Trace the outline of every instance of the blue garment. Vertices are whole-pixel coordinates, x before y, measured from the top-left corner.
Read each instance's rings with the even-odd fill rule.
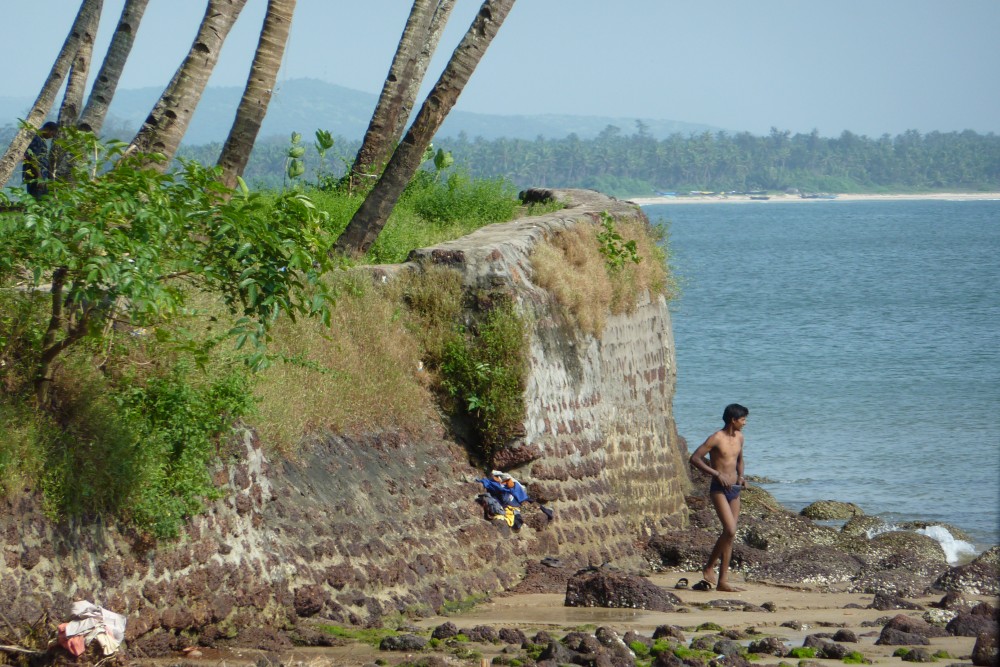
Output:
[[[529,500],[528,494],[524,488],[519,482],[515,482],[513,487],[508,487],[504,484],[497,482],[490,478],[483,478],[478,481],[482,484],[489,495],[494,498],[504,507],[518,507],[524,502]]]
[[[529,496],[523,486],[515,480],[513,487],[510,488],[504,487],[508,494],[512,496],[513,500],[512,504],[515,506],[519,506],[523,503],[529,500]]]
[[[731,502],[740,496],[741,485],[735,484],[730,486],[729,490],[726,490],[720,482],[715,478],[713,478],[710,484],[709,494],[716,493],[723,493],[727,501]]]

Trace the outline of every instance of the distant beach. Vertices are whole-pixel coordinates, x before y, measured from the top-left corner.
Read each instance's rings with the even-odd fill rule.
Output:
[[[767,195],[767,199],[745,194],[707,194],[643,197],[633,197],[626,200],[642,206],[669,204],[726,203],[749,203],[756,204],[798,202],[807,203],[818,201],[885,201],[930,200],[958,201],[969,200],[1000,200],[1000,191],[990,193],[935,193],[913,194],[838,194],[834,196],[814,197],[803,197],[797,194],[777,194]]]

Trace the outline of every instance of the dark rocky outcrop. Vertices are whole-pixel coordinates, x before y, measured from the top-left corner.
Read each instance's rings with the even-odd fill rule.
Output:
[[[895,610],[899,609],[914,610],[921,610],[924,608],[920,605],[906,600],[894,594],[881,592],[875,594],[873,601],[867,607],[879,610]]]
[[[756,580],[788,584],[804,584],[826,586],[848,583],[861,572],[863,566],[858,558],[830,546],[810,546],[783,553],[781,558],[772,560],[748,571],[747,576]]]
[[[877,517],[865,515],[857,515],[850,518],[841,528],[841,533],[850,536],[862,536],[869,537],[881,532],[886,532],[888,529],[888,524],[883,520]]]
[[[385,651],[405,651],[409,652],[422,650],[427,646],[428,640],[421,636],[410,634],[404,634],[390,636],[383,638],[379,645],[379,649]]]
[[[696,571],[702,569],[719,535],[700,529],[692,528],[655,535],[647,541],[644,555],[647,562],[654,571],[669,569]],[[746,571],[760,566],[772,558],[768,553],[741,543],[734,544],[732,562],[734,568],[740,571]]]
[[[966,564],[948,569],[934,583],[934,588],[950,591],[962,592],[975,595],[1000,595],[1000,546],[995,546],[981,554],[972,561]]]
[[[564,605],[574,607],[597,607],[647,609],[653,611],[673,611],[681,601],[674,595],[660,588],[645,578],[608,568],[595,568],[578,572],[568,581]]]
[[[455,624],[449,621],[442,624],[434,628],[431,636],[435,639],[448,639],[454,637],[459,634],[459,629]]]
[[[998,618],[997,609],[987,602],[981,602],[968,611],[959,612],[946,626],[946,630],[949,634],[961,636],[975,637],[982,633],[996,632],[1000,618]]]
[[[748,647],[749,652],[753,653],[780,656],[785,656],[788,652],[788,648],[781,639],[774,637],[767,637],[762,639],[751,642]]]
[[[901,659],[904,661],[911,662],[925,663],[936,662],[936,658],[926,649],[918,647],[904,653]]]
[[[839,629],[832,637],[833,641],[845,643],[858,643],[858,636],[853,632],[846,629]]]
[[[800,511],[801,515],[813,520],[847,520],[857,516],[863,516],[865,513],[860,507],[852,503],[830,500],[820,500],[812,503],[804,508]]]
[[[901,631],[906,633],[917,634],[924,637],[937,637],[946,636],[948,633],[936,626],[929,624],[921,619],[900,614],[895,616],[885,624],[884,629],[889,628]]]
[[[885,627],[882,631],[879,637],[875,642],[876,645],[905,646],[927,645],[930,643],[928,639],[922,635],[906,632],[892,628]]]
[[[1000,661],[998,658],[998,634],[995,628],[992,632],[985,632],[978,635],[972,653],[972,661],[974,665],[985,667],[995,667]]]
[[[893,531],[879,534],[867,541],[860,541],[856,538],[848,543],[842,541],[841,546],[859,558],[864,564],[862,571],[855,579],[851,590],[869,593],[888,593],[903,596],[919,596],[927,592],[939,576],[948,569],[947,561],[940,543],[925,535],[902,531]]]

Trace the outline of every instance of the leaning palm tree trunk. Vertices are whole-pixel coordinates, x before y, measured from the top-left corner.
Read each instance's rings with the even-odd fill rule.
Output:
[[[225,39],[247,0],[209,0],[208,6],[197,35],[189,52],[130,145],[128,152],[151,153],[160,153],[167,159],[150,163],[151,167],[165,171],[188,127],[220,54]]]
[[[43,86],[26,119],[27,123],[36,128],[40,126],[51,109],[59,90],[78,51],[86,26],[100,16],[103,0],[83,0],[76,18]],[[15,136],[0,161],[0,187],[6,185],[32,138],[32,130],[21,128]]]
[[[456,0],[439,0],[435,9],[424,45],[417,57],[414,69],[413,84],[407,88],[406,94],[401,101],[401,110],[396,116],[396,123],[391,132],[389,146],[394,146],[402,137],[411,113],[430,61],[438,45],[445,26]],[[391,151],[386,149],[385,155],[387,159]]]
[[[130,52],[141,20],[149,0],[127,0],[102,65],[96,77],[85,107],[78,121],[78,128],[98,134],[102,127],[121,75]]]
[[[78,49],[71,66],[66,87],[57,120],[60,127],[75,126],[82,108],[93,50],[94,40],[98,26],[99,16],[95,15],[87,26],[84,26]]]
[[[428,36],[431,22],[438,0],[414,0],[404,29],[369,125],[349,174],[349,188],[353,190],[378,177],[378,171],[386,162],[398,137],[391,137],[392,132],[398,125],[405,99],[412,88],[411,109],[421,82],[414,77],[420,52]],[[403,128],[408,117],[402,117]]]
[[[238,177],[242,175],[264,119],[281,64],[297,0],[269,0],[266,14],[248,80],[233,124],[217,163],[223,168],[222,181],[227,187],[234,188]]]
[[[60,128],[75,126],[82,108],[93,51],[94,40],[99,24],[99,16],[95,15],[90,24],[84,28],[78,49],[69,73],[65,91],[58,115],[57,121]],[[50,173],[58,180],[66,180],[72,171],[72,164],[69,154],[57,143],[52,146],[50,157]]]
[[[357,254],[366,252],[384,227],[388,218],[404,189],[420,165],[424,152],[458,98],[513,5],[515,0],[485,0],[467,32],[453,54],[444,71],[427,97],[405,137],[396,149],[381,176],[336,243],[336,249],[342,252]]]

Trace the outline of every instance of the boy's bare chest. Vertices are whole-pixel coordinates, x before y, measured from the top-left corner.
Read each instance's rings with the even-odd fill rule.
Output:
[[[723,438],[717,445],[715,449],[720,457],[726,459],[730,459],[738,457],[741,452],[743,444],[741,440],[736,438]]]

